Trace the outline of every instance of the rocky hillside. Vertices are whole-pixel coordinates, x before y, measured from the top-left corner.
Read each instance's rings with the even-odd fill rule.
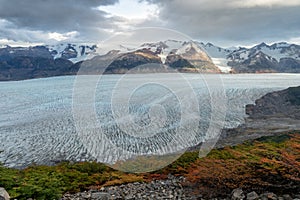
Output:
[[[248,114],[250,118],[255,119],[259,119],[269,117],[287,117],[292,119],[296,119],[300,120],[300,87],[292,87],[285,90],[275,92],[271,93],[268,94],[255,101],[255,105],[247,105],[246,108],[246,114]]]
[[[99,52],[96,45],[89,46],[87,45],[71,45],[73,44],[50,46],[22,47],[7,47],[0,49],[0,81],[15,80],[64,75],[75,75],[83,63],[85,71],[89,74],[106,73],[128,73],[126,72],[138,73],[176,71],[189,72],[217,73],[221,72],[202,48],[192,41],[188,42],[167,41],[163,43],[144,44],[136,48],[132,49],[121,46],[119,49],[113,49],[104,55]]]
[[[299,45],[284,43],[276,43],[272,45],[268,45],[264,43],[255,46],[251,48],[240,48],[227,55],[228,65],[233,68],[233,72],[238,73],[250,73],[271,72],[300,73],[300,47]]]
[[[300,86],[298,87],[291,87],[287,89],[279,91],[271,92],[256,100],[254,104],[246,105],[246,109],[245,111],[248,116],[245,120],[245,123],[240,125],[236,128],[230,129],[225,129],[222,131],[222,135],[218,145],[222,146],[238,144],[248,139],[254,139],[258,138],[262,136],[266,136],[280,134],[283,132],[289,132],[300,131]]]
[[[11,80],[17,80],[33,78],[63,75],[75,75],[84,60],[84,65],[89,66],[89,73],[97,73],[105,71],[105,73],[138,73],[175,71],[186,72],[219,73],[264,73],[269,72],[292,73],[300,73],[300,45],[284,43],[277,43],[270,45],[262,43],[251,48],[247,48],[241,47],[237,49],[233,48],[228,49],[219,47],[209,43],[205,44],[200,42],[192,41],[185,41],[167,40],[154,43],[147,43],[134,47],[128,47],[121,45],[113,47],[105,52],[98,45],[74,44],[67,44],[49,45],[30,47],[12,47],[8,46],[0,48],[0,81]]]
[[[54,76],[75,74],[79,68],[73,68],[73,62],[63,57],[55,58],[55,52],[45,46],[27,47],[11,47],[7,46],[6,48],[0,48],[0,81],[19,80],[25,79],[47,77]]]

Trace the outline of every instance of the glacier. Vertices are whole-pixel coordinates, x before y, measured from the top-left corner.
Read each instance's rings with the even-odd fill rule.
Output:
[[[96,83],[94,99],[82,98],[80,102],[74,102],[74,86],[79,77],[83,81],[78,91],[88,91],[91,87],[89,80],[99,77],[91,76],[66,76],[19,81],[0,82],[0,162],[10,167],[22,168],[31,164],[45,164],[50,165],[63,160],[77,161],[96,160],[110,164],[123,159],[128,159],[131,155],[165,154],[174,152],[188,147],[184,144],[195,144],[205,140],[209,136],[205,135],[211,119],[211,98],[222,104],[226,109],[224,127],[231,128],[243,123],[245,116],[245,105],[252,103],[261,96],[269,92],[300,85],[300,74],[208,74],[204,75],[194,74],[185,74],[184,79],[189,82],[189,86],[185,85],[173,73],[165,74],[130,74],[126,75],[127,84],[120,82],[125,75],[103,75]],[[174,132],[180,125],[183,104],[187,104],[186,109],[192,109],[199,106],[199,116],[189,116],[185,122],[187,126],[180,133],[178,141],[182,140],[182,146],[176,143],[172,146]],[[77,115],[85,120],[84,113],[89,111],[88,106],[89,102],[93,103],[96,119],[95,123],[87,123],[82,120],[84,135],[78,135],[78,122],[74,113],[74,108],[82,111],[82,115]],[[116,151],[107,144],[102,144],[104,136],[117,147],[132,153],[124,155],[121,151]],[[193,119],[199,119],[199,130],[189,129],[190,123],[194,122]],[[103,158],[95,157],[95,152],[108,152]],[[132,93],[128,94],[127,90],[131,83],[134,89]],[[226,98],[218,95],[221,88],[225,92]],[[101,128],[103,135],[97,135],[95,128]],[[182,99],[178,98],[177,93],[171,92],[177,90]],[[116,92],[115,96],[118,101],[114,101],[113,92]],[[128,111],[129,115],[124,115],[124,111]],[[195,95],[197,102],[191,96]],[[147,83],[139,87],[140,83]],[[213,84],[207,87],[208,82]],[[219,81],[214,84],[214,79]],[[124,97],[130,97],[129,101]],[[132,123],[139,126],[131,126]]]

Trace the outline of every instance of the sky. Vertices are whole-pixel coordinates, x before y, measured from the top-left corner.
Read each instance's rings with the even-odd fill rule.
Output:
[[[0,45],[22,45],[49,44],[66,42],[87,43],[95,43],[106,40],[116,34],[122,34],[145,27],[152,27],[171,30],[181,33],[197,41],[208,42],[224,47],[239,46],[249,46],[263,42],[270,43],[285,41],[286,42],[300,44],[300,0],[177,0],[65,0],[0,0]]]

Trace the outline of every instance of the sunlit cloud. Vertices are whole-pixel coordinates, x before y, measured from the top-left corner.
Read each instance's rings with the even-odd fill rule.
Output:
[[[114,5],[109,5],[99,6],[98,8],[99,10],[107,12],[109,15],[113,16],[117,16],[125,18],[129,20],[144,19],[148,19],[146,18],[158,16],[158,12],[159,12],[158,6],[154,4],[150,4],[144,1],[121,0],[120,0],[119,2]]]
[[[74,38],[80,34],[76,31],[72,31],[72,32],[63,33],[63,34],[55,32],[48,33],[48,37],[49,39],[53,39],[57,41],[61,41],[66,40],[73,38]]]
[[[283,7],[294,6],[298,6],[300,5],[300,1],[298,0],[288,0],[290,1],[282,0],[245,0],[241,1],[239,0],[235,0],[231,2],[231,6],[236,7],[272,7],[277,7],[281,6]]]
[[[43,43],[37,42],[38,43],[27,42],[21,41],[17,41],[5,39],[0,39],[0,47],[4,47],[8,45],[12,47],[19,47],[17,46],[27,47],[32,46],[43,45]]]
[[[28,0],[24,1],[14,0],[0,0],[0,38],[2,42],[7,41],[19,41],[25,43],[34,43],[75,42],[93,43],[105,40],[115,34],[122,33],[144,27],[156,27],[172,29],[183,33],[196,40],[207,42],[211,42],[221,46],[250,45],[262,42],[271,43],[275,41],[294,41],[300,44],[299,39],[294,39],[300,36],[300,0],[207,0],[108,0],[94,1],[79,0],[75,2],[72,0],[58,0],[44,1]]]

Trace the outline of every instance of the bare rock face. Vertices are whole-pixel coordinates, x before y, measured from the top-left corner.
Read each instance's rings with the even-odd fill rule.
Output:
[[[10,198],[9,194],[7,192],[4,188],[0,187],[0,200],[9,200]]]
[[[300,87],[292,87],[285,90],[270,93],[266,95],[255,101],[255,105],[247,105],[246,108],[246,112],[249,116],[249,118],[255,119],[271,117],[285,117],[293,119],[300,119]]]
[[[186,42],[188,43],[184,43],[182,48],[170,53],[167,57],[166,60],[166,64],[173,68],[178,70],[182,72],[191,72],[212,73],[221,73],[220,69],[213,63],[211,59],[206,52],[193,42]]]
[[[299,45],[284,43],[276,43],[270,46],[264,43],[262,43],[251,48],[244,48],[240,47],[239,49],[235,50],[227,55],[228,65],[233,68],[232,73],[258,73],[275,72],[296,73],[300,73],[300,61],[299,57],[300,47]]]
[[[260,51],[255,54],[251,55],[248,59],[238,62],[229,61],[229,65],[233,66],[234,70],[239,73],[256,73],[263,72],[261,73],[272,72],[277,72],[279,68],[279,64],[278,61],[270,56],[267,55]]]
[[[54,46],[18,47],[10,47],[0,48],[0,81],[22,80],[26,79],[48,77],[66,75],[76,75],[81,66],[84,65],[84,71],[80,73],[89,74],[95,74],[104,73],[113,74],[136,73],[171,72],[177,71],[186,72],[220,73],[221,72],[204,50],[194,42],[178,42],[177,46],[169,51],[166,43],[161,42],[145,44],[140,47],[132,49],[127,48],[125,52],[118,49],[113,49],[103,56],[96,52],[97,45],[89,46],[71,44]]]
[[[254,104],[246,105],[246,109],[245,111],[248,116],[245,120],[245,123],[242,124],[235,128],[229,129],[223,129],[222,132],[221,138],[218,142],[217,146],[221,147],[229,145],[235,145],[247,140],[251,140],[265,136],[280,134],[286,132],[300,131],[300,86],[298,87],[291,87],[287,89],[279,91],[271,92],[256,100]]]
[[[106,68],[105,73],[114,73],[121,74],[126,73],[130,70],[133,72],[155,72],[155,70],[153,66],[157,66],[161,64],[161,59],[154,53],[146,49],[142,49],[144,50],[140,50],[128,53],[122,54],[119,56]]]

